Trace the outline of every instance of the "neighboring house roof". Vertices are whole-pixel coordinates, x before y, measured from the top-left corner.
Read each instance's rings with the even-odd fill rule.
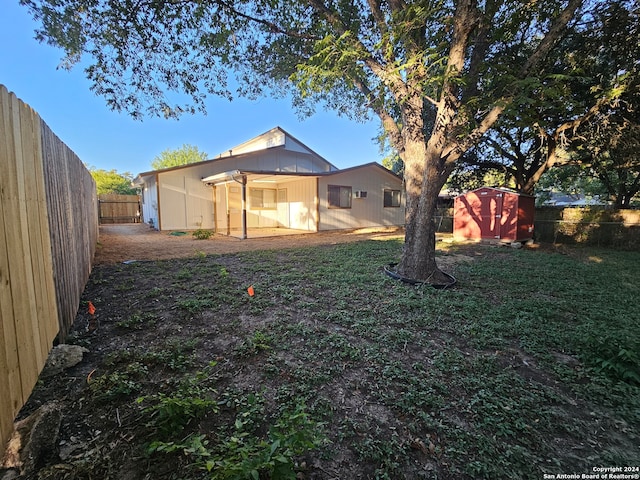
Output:
[[[278,126],[241,144],[234,147],[210,160],[156,170],[139,173],[134,180],[133,183],[138,185],[144,183],[143,177],[150,177],[160,173],[189,168],[210,163],[213,164],[218,161],[231,158],[238,159],[249,156],[258,152],[273,148],[280,148],[313,156],[322,162],[326,164],[331,171],[338,171],[337,167]]]
[[[550,198],[544,201],[541,205],[550,206],[582,206],[601,205],[605,205],[608,203],[598,196],[588,197],[583,194],[571,194],[551,192],[549,194]]]

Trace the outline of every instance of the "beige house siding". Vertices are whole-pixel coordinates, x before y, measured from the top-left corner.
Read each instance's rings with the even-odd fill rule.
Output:
[[[318,184],[318,193],[320,222],[319,230],[328,230],[362,228],[377,226],[392,226],[403,225],[405,220],[405,203],[401,179],[386,171],[381,167],[374,164],[370,164],[320,178]],[[351,208],[330,208],[328,204],[328,195],[329,185],[352,187]],[[400,207],[383,207],[385,189],[401,191]],[[355,198],[355,191],[366,192],[366,198]]]
[[[281,129],[276,128],[219,155],[216,159],[189,165],[138,174],[135,182],[143,187],[143,209],[144,221],[161,230],[177,230],[214,229],[221,233],[246,233],[245,227],[251,229],[280,227],[305,231],[348,229],[367,227],[404,225],[404,193],[398,206],[384,207],[384,189],[402,192],[402,179],[375,163],[340,170]],[[349,187],[352,194],[358,191],[367,193],[359,198],[353,195],[349,208],[328,208],[328,185],[340,185]],[[246,200],[242,200],[243,187],[242,182],[246,182]],[[246,225],[243,224],[243,209],[246,213]]]
[[[181,171],[164,172],[158,175],[159,182],[160,210],[162,217],[160,228],[164,230],[194,229],[203,228],[213,228],[213,215],[212,190],[203,185],[198,177],[187,176]]]
[[[162,230],[190,230],[202,228],[227,232],[229,222],[231,230],[242,229],[241,185],[218,186],[214,207],[214,194],[211,187],[204,184],[200,179],[225,172],[239,170],[302,173],[324,173],[336,170],[334,166],[279,129],[274,130],[230,150],[227,156],[222,154],[213,160],[157,171],[141,173],[138,178],[143,190],[143,220]],[[286,226],[316,232],[317,220],[310,210],[315,209],[315,184],[309,179],[303,178],[298,182],[286,182],[286,186],[263,184],[261,188],[285,189],[289,204],[287,208],[279,206],[276,210],[251,209],[250,198],[247,191],[247,227],[254,228]],[[255,183],[247,188],[260,188]],[[312,209],[306,206],[311,201]],[[217,220],[214,209],[218,212]],[[311,184],[314,188],[310,191]]]

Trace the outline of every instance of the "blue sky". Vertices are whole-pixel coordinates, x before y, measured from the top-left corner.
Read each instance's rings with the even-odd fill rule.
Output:
[[[135,174],[152,169],[149,164],[160,152],[187,144],[194,145],[212,157],[276,126],[281,127],[339,168],[344,168],[373,161],[382,161],[374,139],[378,130],[377,119],[363,124],[338,117],[334,112],[325,112],[319,107],[316,115],[300,121],[288,101],[265,98],[253,103],[245,99],[228,100],[212,97],[207,101],[208,115],[184,116],[177,121],[149,117],[136,122],[127,115],[109,110],[104,99],[91,93],[81,65],[70,71],[56,69],[63,55],[62,51],[38,42],[34,38],[36,25],[26,8],[19,5],[17,0],[0,0],[0,83],[37,111],[53,131],[87,164],[97,168]]]

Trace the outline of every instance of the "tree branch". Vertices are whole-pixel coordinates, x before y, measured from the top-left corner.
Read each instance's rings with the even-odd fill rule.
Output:
[[[573,17],[578,8],[582,5],[583,0],[569,0],[568,4],[558,17],[555,18],[549,30],[538,45],[536,49],[527,60],[519,73],[519,79],[526,78],[531,72],[548,54],[553,46],[561,37],[566,27]],[[484,117],[476,128],[469,134],[464,142],[455,145],[449,148],[444,154],[447,164],[454,162],[467,150],[477,143],[480,139],[498,119],[509,104],[513,102],[514,96],[512,95],[500,98],[495,102],[493,107]],[[465,0],[466,3],[471,0]]]
[[[503,147],[501,143],[494,140],[495,139],[488,138],[486,141],[496,150],[504,157],[510,160],[515,163],[517,160],[517,156],[513,154]],[[511,142],[510,142],[512,146],[515,150],[515,145]]]
[[[486,55],[489,48],[488,34],[493,20],[499,8],[500,2],[492,0],[486,2],[485,12],[481,17],[480,23],[475,36],[474,47],[469,64],[468,77],[468,86],[464,95],[466,98],[475,97],[478,93],[478,78],[480,73],[480,69],[486,60]]]
[[[363,94],[368,99],[369,105],[380,119],[384,129],[389,139],[391,145],[400,155],[404,150],[404,142],[401,131],[393,117],[381,106],[383,102],[379,100],[370,88],[366,85],[362,79],[358,78],[353,80],[356,86]]]
[[[569,0],[568,4],[562,12],[554,20],[549,30],[545,35],[535,50],[525,63],[520,73],[520,78],[524,78],[529,75],[532,70],[546,57],[551,50],[554,44],[560,39],[568,24],[574,16],[575,13],[582,4],[584,0]]]
[[[240,11],[231,4],[223,0],[215,0],[216,4],[230,12],[231,14],[269,28],[272,33],[276,33],[295,38],[314,40],[321,40],[321,37],[316,36],[316,35],[301,33],[297,31],[283,28],[279,25],[263,18],[259,18]]]

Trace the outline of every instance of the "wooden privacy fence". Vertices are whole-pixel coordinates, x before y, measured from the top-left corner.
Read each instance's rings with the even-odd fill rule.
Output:
[[[640,248],[640,210],[614,210],[601,207],[576,208],[543,207],[536,209],[535,226],[535,239],[542,242],[572,244],[579,244],[612,247],[628,249]]]
[[[97,199],[94,181],[78,157],[58,138],[32,109],[0,84],[0,453],[13,430],[13,420],[33,389],[56,336],[63,341],[77,313],[80,297],[89,276],[98,235]]]
[[[534,228],[534,239],[539,242],[590,245],[628,249],[640,248],[640,210],[615,210],[602,207],[588,207],[584,208],[568,207],[539,207],[535,209]],[[443,233],[453,233],[453,209],[441,209],[436,216],[437,231]]]
[[[139,223],[141,210],[140,199],[138,195],[102,194],[98,195],[99,209],[99,224]]]

